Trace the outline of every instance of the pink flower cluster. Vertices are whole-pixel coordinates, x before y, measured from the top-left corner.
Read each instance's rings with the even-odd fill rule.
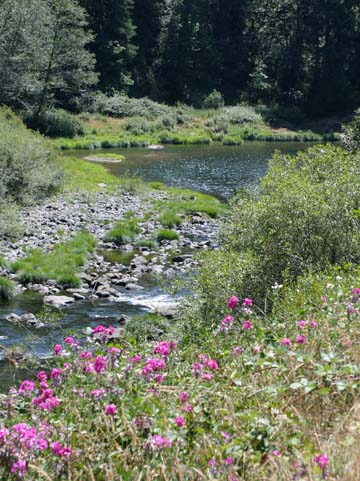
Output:
[[[145,365],[142,369],[142,375],[147,378],[153,373],[157,372],[161,370],[165,369],[166,364],[164,359],[158,358],[151,358],[147,360]]]
[[[313,460],[320,468],[323,472],[326,468],[326,467],[329,463],[329,457],[325,454],[319,454],[313,458]]]
[[[54,390],[50,389],[46,381],[40,382],[39,395],[33,399],[32,403],[38,408],[43,410],[50,411],[58,406],[59,406],[60,402],[58,398],[54,396]]]
[[[39,428],[24,423],[20,423],[12,426],[10,429],[4,428],[0,428],[0,452],[14,461],[11,466],[10,471],[12,474],[16,474],[18,478],[22,477],[27,470],[27,461],[34,456],[35,452],[47,450],[49,446],[48,438],[51,433],[51,429],[45,423],[41,423]]]
[[[162,436],[157,434],[156,434],[152,436],[152,438],[146,443],[145,447],[149,446],[155,449],[158,449],[171,448],[172,444],[172,443],[171,439]]]
[[[175,349],[176,345],[176,342],[172,341],[171,342],[165,341],[163,341],[161,342],[155,346],[153,352],[156,354],[160,354],[160,355],[165,357],[169,356],[171,352]]]
[[[19,388],[19,395],[22,395],[30,393],[35,390],[35,383],[32,381],[28,380],[24,380],[21,384]]]
[[[213,376],[211,373],[205,372],[204,371],[205,368],[215,371],[219,369],[219,366],[217,361],[213,359],[209,359],[203,354],[201,354],[197,357],[199,357],[200,361],[193,364],[192,367],[192,372],[195,377],[200,377],[205,380],[211,380]]]
[[[226,315],[222,321],[220,325],[220,330],[222,331],[226,331],[230,329],[234,321],[234,320],[233,316],[230,315]]]
[[[67,458],[73,455],[73,452],[71,448],[67,446],[62,446],[60,442],[56,441],[52,443],[51,444],[52,453],[60,457]]]

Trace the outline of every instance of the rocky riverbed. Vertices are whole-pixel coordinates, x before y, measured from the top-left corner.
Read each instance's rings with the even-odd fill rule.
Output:
[[[175,229],[179,236],[177,240],[161,241],[156,248],[138,247],[134,243],[117,247],[113,244],[104,242],[105,234],[113,228],[116,222],[125,218],[129,212],[141,220],[139,224],[141,231],[138,235],[138,239],[151,240],[155,230],[161,227],[154,205],[155,201],[167,201],[169,196],[168,192],[154,191],[145,195],[131,192],[118,194],[101,193],[82,195],[64,195],[50,200],[40,205],[23,210],[20,216],[25,228],[23,236],[15,241],[0,240],[0,252],[7,260],[12,261],[22,257],[31,249],[38,248],[44,251],[50,251],[56,243],[67,240],[76,233],[82,230],[86,230],[93,234],[97,241],[97,249],[89,258],[80,275],[82,286],[76,289],[65,289],[52,280],[43,283],[24,286],[18,285],[19,292],[26,290],[36,291],[42,296],[44,303],[59,308],[64,308],[70,304],[86,300],[100,299],[110,303],[123,302],[123,290],[133,291],[141,296],[146,288],[142,280],[146,276],[159,276],[163,279],[170,279],[178,274],[182,275],[197,265],[193,254],[200,250],[214,247],[217,234],[217,222],[202,213],[184,216],[182,224]],[[33,316],[19,315],[11,312],[6,316],[9,323],[27,323],[31,326],[37,326]],[[173,306],[159,304],[150,309],[171,317],[175,314]],[[8,270],[0,268],[0,275],[5,275],[17,281],[17,275]]]

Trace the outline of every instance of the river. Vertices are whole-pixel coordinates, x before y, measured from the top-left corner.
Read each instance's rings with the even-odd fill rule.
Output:
[[[225,200],[230,198],[236,190],[242,187],[257,183],[260,177],[266,173],[269,160],[276,149],[284,153],[294,154],[298,151],[307,148],[310,144],[296,143],[276,143],[250,142],[243,145],[234,147],[218,145],[194,146],[166,146],[165,150],[129,149],[110,149],[106,151],[125,155],[126,159],[119,163],[103,163],[114,174],[120,176],[128,175],[141,177],[147,181],[161,181],[168,185],[209,193]],[[140,315],[151,310],[155,303],[171,304],[174,299],[159,286],[155,277],[145,275],[142,279],[143,291],[121,291],[121,302],[110,302],[100,299],[77,302],[60,312],[58,321],[53,320],[41,328],[34,330],[8,322],[5,317],[12,312],[17,314],[32,313],[38,316],[43,308],[42,297],[38,293],[27,291],[9,302],[0,302],[0,345],[10,348],[15,345],[21,345],[28,349],[30,345],[33,353],[42,358],[50,354],[50,345],[62,338],[64,329],[84,330],[86,326],[93,326],[99,323],[110,324],[121,314]],[[0,391],[6,390],[14,381],[14,374],[21,377],[25,374],[20,371],[15,371],[3,359],[0,363]],[[76,150],[73,155],[84,157],[94,152]]]

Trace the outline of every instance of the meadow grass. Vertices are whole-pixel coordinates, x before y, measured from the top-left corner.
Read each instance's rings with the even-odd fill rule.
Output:
[[[183,219],[178,216],[174,211],[170,210],[166,210],[161,213],[159,220],[160,222],[163,227],[171,229],[182,224]]]
[[[15,295],[16,288],[16,284],[12,281],[6,277],[0,276],[0,300],[7,300],[11,298]]]
[[[359,321],[360,276],[356,269],[339,269],[326,274],[304,278],[300,283],[288,287],[276,304],[276,310],[270,318],[257,313],[256,300],[232,298],[224,301],[223,317],[215,330],[208,328],[206,337],[183,338],[181,325],[168,323],[153,315],[137,320],[135,330],[128,326],[119,339],[113,339],[114,328],[100,325],[92,329],[93,335],[86,344],[79,339],[67,336],[63,344],[55,346],[56,357],[45,372],[38,373],[37,379],[25,381],[7,397],[12,408],[1,412],[0,444],[0,476],[3,481],[14,480],[20,474],[28,481],[76,479],[80,481],[130,480],[135,479],[167,481],[229,480],[234,481],[287,481],[300,480],[357,481],[359,473],[358,454],[359,430]]]
[[[88,252],[93,252],[96,242],[93,236],[86,232],[77,233],[71,240],[56,245],[51,252],[45,253],[38,249],[33,250],[29,255],[12,263],[12,269],[17,273],[19,281],[24,284],[35,283],[41,283],[51,279],[56,281],[60,285],[67,288],[72,287],[79,287],[81,283],[80,279],[77,277],[77,273],[85,264]]]
[[[139,219],[135,218],[129,218],[129,219],[118,221],[113,229],[110,230],[106,235],[104,239],[105,242],[112,242],[118,246],[130,243],[135,239],[136,235],[141,232],[141,230],[138,225]]]
[[[154,232],[154,237],[156,241],[161,242],[165,240],[172,241],[172,240],[176,240],[179,238],[179,234],[175,231],[170,229],[159,229]]]
[[[316,133],[309,130],[292,130],[288,128],[272,128],[267,120],[255,108],[245,105],[239,105],[214,109],[194,109],[184,106],[182,108],[163,106],[159,109],[151,109],[152,113],[149,117],[146,112],[139,114],[140,103],[134,111],[127,108],[123,118],[98,114],[79,114],[78,119],[83,125],[85,135],[75,138],[59,138],[52,141],[59,148],[64,150],[69,149],[121,148],[134,147],[145,147],[151,144],[164,144],[185,145],[208,144],[214,141],[221,142],[225,145],[241,145],[244,140],[273,141],[306,141],[339,140],[339,135],[331,132]],[[129,99],[130,102],[136,103],[136,99]],[[142,104],[145,109],[146,105]]]

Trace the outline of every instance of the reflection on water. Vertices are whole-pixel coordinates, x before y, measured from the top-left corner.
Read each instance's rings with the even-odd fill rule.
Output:
[[[231,197],[235,190],[258,181],[258,179],[266,173],[268,162],[276,149],[285,153],[293,154],[310,146],[310,143],[286,142],[247,142],[240,146],[224,146],[220,144],[193,146],[165,146],[164,150],[150,150],[142,148],[120,149],[107,149],[106,152],[121,153],[127,158],[120,163],[102,163],[106,168],[116,175],[123,176],[127,173],[131,175],[142,177],[145,181],[161,181],[168,185],[177,187],[186,188],[215,195],[221,198],[227,199]],[[89,155],[89,151],[75,151],[71,154],[82,157]]]

